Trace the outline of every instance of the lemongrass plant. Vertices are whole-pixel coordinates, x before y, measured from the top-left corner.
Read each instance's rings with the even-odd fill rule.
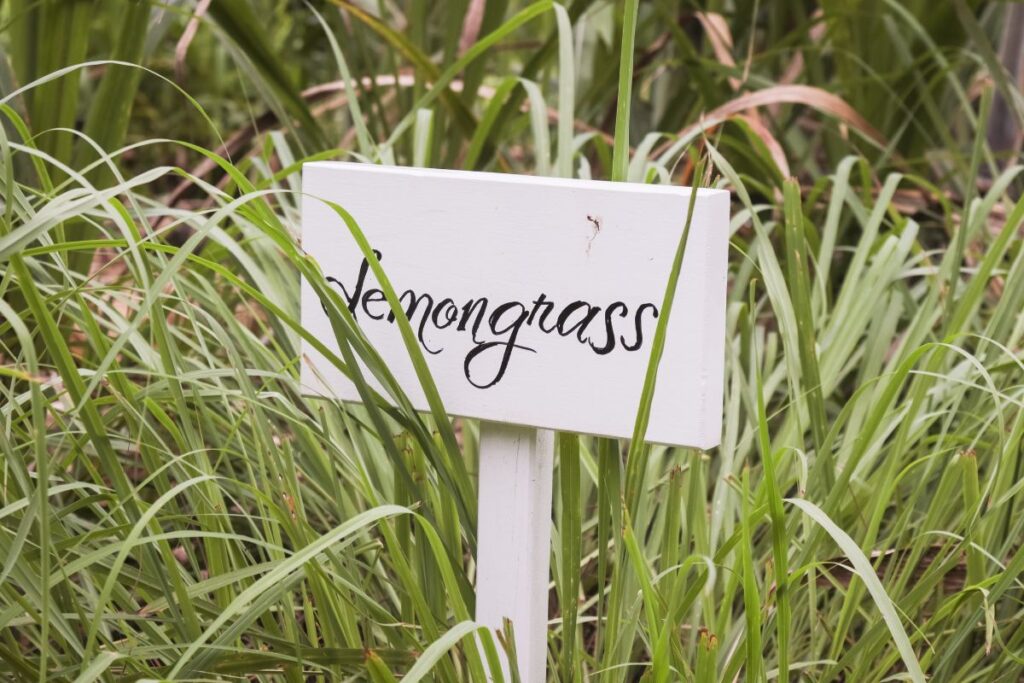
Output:
[[[1015,112],[1021,99],[985,41],[999,14],[963,1],[932,14],[926,4],[858,3],[859,13],[825,1],[817,13],[791,3],[712,3],[700,13],[674,2],[396,3],[261,4],[317,46],[302,76],[331,74],[335,82],[315,92],[278,58],[292,48],[243,2],[169,3],[119,15],[119,37],[97,53],[89,2],[9,2],[4,11],[15,77],[0,100],[0,294],[0,673],[10,680],[502,680],[500,652],[514,650],[514,632],[492,635],[473,624],[477,433],[474,422],[415,412],[298,241],[301,162],[323,158],[504,170],[640,182],[710,182],[733,192],[723,443],[709,453],[561,434],[556,474],[548,672],[552,681],[1014,681],[1024,673],[1024,358],[1024,203],[1019,198],[1022,168],[985,142],[992,102],[999,97]],[[334,326],[339,353],[325,352],[373,397],[361,406],[305,398],[298,389],[299,340],[310,335],[298,323],[298,278],[316,286]],[[177,87],[156,56],[169,42],[238,66],[232,80],[253,90],[267,134],[220,131],[226,94],[196,75]],[[146,105],[173,103],[162,137],[145,137]],[[56,53],[57,24],[84,29]],[[374,395],[360,366],[385,388]]]

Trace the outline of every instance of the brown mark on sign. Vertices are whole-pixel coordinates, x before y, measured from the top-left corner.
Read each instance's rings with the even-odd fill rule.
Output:
[[[593,229],[593,233],[588,240],[587,245],[586,252],[589,256],[593,241],[597,237],[601,230],[601,217],[587,213],[586,219],[591,223]]]

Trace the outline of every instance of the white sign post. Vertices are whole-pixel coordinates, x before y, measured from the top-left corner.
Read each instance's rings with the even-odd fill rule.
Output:
[[[509,618],[516,627],[515,632],[519,671],[523,681],[544,681],[545,675],[552,498],[554,447],[554,431],[496,423],[482,423],[480,433],[480,458],[476,578],[477,599],[476,620],[494,630],[501,630],[504,618]]]
[[[341,218],[322,199],[342,205],[355,219],[384,268],[415,331],[445,407],[451,414],[481,419],[477,573],[477,621],[498,629],[506,616],[514,623],[520,672],[527,683],[543,682],[545,669],[553,446],[552,430],[630,438],[660,307],[687,213],[690,188],[324,162],[305,164],[302,233],[303,249],[314,256],[416,408],[429,408],[381,287]],[[651,442],[707,448],[719,443],[722,406],[729,197],[726,191],[700,189],[667,333],[647,435]],[[311,393],[352,401],[360,399],[348,378],[308,345],[303,348],[302,384]],[[302,283],[302,325],[327,344],[335,337],[312,286]]]

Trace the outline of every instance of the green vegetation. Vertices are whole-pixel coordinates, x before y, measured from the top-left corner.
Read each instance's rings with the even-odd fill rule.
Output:
[[[708,453],[561,435],[556,471],[549,677],[559,681],[1019,681],[1024,673],[1024,207],[1018,144],[989,143],[991,131],[1024,122],[1024,99],[999,61],[1012,3],[858,0],[809,2],[610,0],[285,1],[8,0],[0,3],[0,187],[0,675],[9,680],[394,680],[483,681],[507,639],[472,634],[477,425],[413,412],[296,239],[302,160],[323,158],[691,184],[703,179],[734,192],[723,445]],[[387,396],[350,408],[302,397],[297,388],[299,274],[320,290],[337,332],[341,365],[369,392],[354,359],[384,380]]]

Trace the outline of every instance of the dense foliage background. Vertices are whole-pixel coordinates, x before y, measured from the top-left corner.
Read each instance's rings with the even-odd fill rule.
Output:
[[[364,407],[310,400],[297,392],[299,273],[318,286],[339,333],[340,367],[381,367],[296,240],[301,161],[326,158],[662,183],[709,182],[734,192],[722,447],[706,453],[562,435],[556,468],[548,676],[555,681],[882,680],[1019,681],[1024,675],[1024,268],[1021,145],[1024,12],[1017,3],[968,1],[524,0],[7,0],[0,3],[0,185],[0,673],[9,680],[485,680],[510,638],[473,637],[476,424],[412,412],[398,386]]]

